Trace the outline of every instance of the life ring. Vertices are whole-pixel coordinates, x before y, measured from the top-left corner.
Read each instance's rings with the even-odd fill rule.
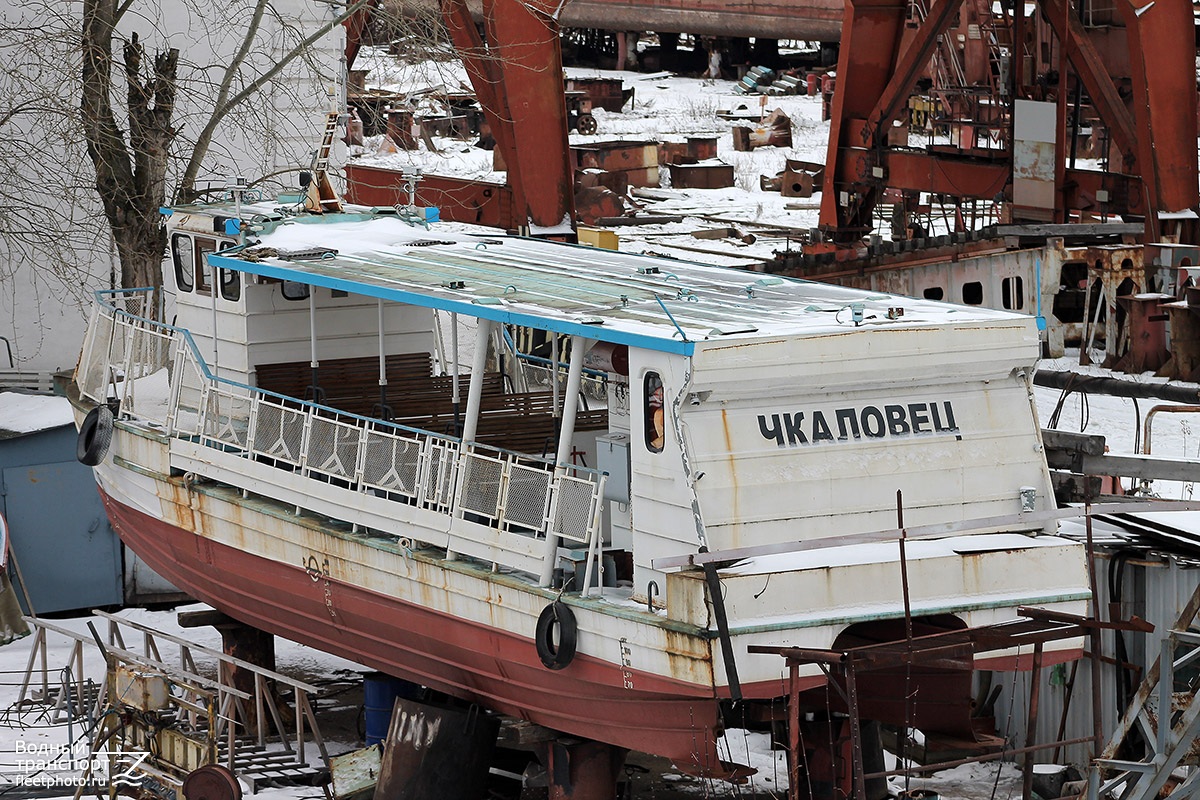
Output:
[[[113,432],[113,412],[105,405],[100,405],[93,408],[86,416],[80,428],[77,443],[77,460],[88,466],[96,466],[104,460],[110,446]]]
[[[568,606],[559,601],[555,601],[544,608],[539,616],[536,627],[535,643],[538,654],[544,666],[553,670],[563,669],[571,663],[576,653],[577,637],[577,627],[574,615]],[[555,641],[555,624],[558,628],[557,645]]]

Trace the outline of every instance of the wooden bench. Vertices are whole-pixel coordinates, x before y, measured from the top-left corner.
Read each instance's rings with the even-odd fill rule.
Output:
[[[356,358],[328,359],[319,362],[316,379],[324,397],[312,398],[313,371],[308,362],[289,362],[257,365],[255,368],[257,387],[289,397],[312,400],[328,406],[353,413],[368,413],[379,400],[379,360],[377,356]],[[389,394],[394,384],[430,379],[432,371],[432,356],[428,353],[405,353],[385,356],[385,365]]]
[[[558,445],[552,391],[505,394],[505,377],[496,372],[484,375],[480,417],[475,438],[478,443],[511,451],[553,458]],[[385,360],[388,383],[385,393],[391,421],[404,426],[450,436],[460,435],[455,425],[452,375],[432,376],[432,358],[426,353],[388,355]],[[379,406],[378,357],[321,360],[317,376],[325,396],[317,401],[323,406],[363,416],[375,416]],[[299,399],[311,394],[312,373],[307,361],[259,365],[256,369],[259,388]],[[607,430],[607,409],[578,411],[576,430]],[[465,415],[471,376],[460,375],[460,415]]]

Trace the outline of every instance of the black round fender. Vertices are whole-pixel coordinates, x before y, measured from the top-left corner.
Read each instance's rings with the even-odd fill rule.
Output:
[[[86,416],[80,428],[77,443],[77,460],[88,466],[96,466],[104,460],[111,443],[114,417],[112,412],[105,404],[94,407]]]
[[[538,654],[544,666],[553,670],[563,669],[571,663],[576,653],[577,637],[577,626],[574,614],[567,605],[559,601],[555,601],[544,608],[540,614],[536,626],[535,643]],[[557,637],[554,635],[557,627]]]

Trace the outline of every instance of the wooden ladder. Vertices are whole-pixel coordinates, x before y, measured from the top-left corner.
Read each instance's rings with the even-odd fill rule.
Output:
[[[314,213],[340,213],[343,209],[341,201],[333,189],[328,177],[329,160],[336,132],[339,124],[340,114],[336,111],[327,112],[324,133],[313,163],[313,179],[309,186],[305,202],[305,209]]]

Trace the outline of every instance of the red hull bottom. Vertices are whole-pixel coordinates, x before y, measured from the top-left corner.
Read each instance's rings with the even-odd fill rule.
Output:
[[[704,774],[720,773],[714,742],[719,728],[717,699],[696,694],[696,687],[644,673],[622,671],[619,666],[582,655],[561,671],[550,671],[540,663],[533,640],[392,598],[346,583],[326,580],[299,567],[252,555],[204,538],[118,502],[101,490],[109,517],[123,541],[158,573],[198,599],[247,624],[483,706],[569,734],[670,758],[682,769]]]
[[[700,694],[700,688],[581,655],[562,671],[547,670],[539,660],[533,640],[325,577],[304,568],[250,554],[210,540],[120,503],[100,490],[110,519],[124,542],[160,574],[191,595],[252,626],[481,705],[570,735],[671,758],[680,769],[703,775],[722,775],[714,741],[720,728],[718,699]],[[969,732],[968,702],[956,703],[946,696],[927,710],[931,729]],[[1030,654],[975,664],[976,669],[1029,670]],[[786,682],[742,686],[746,698],[768,698],[786,693]],[[825,698],[822,675],[800,680],[807,700]],[[1046,665],[1079,657],[1078,649],[1047,652]],[[890,699],[883,697],[875,718],[886,719]],[[948,686],[930,686],[939,697]],[[826,698],[812,706],[818,710],[829,705]]]

